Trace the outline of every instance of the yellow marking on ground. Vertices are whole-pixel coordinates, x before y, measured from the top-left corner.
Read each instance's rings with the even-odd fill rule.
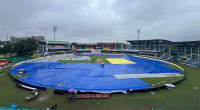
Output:
[[[107,58],[108,61],[112,64],[134,64],[136,63],[122,58]]]

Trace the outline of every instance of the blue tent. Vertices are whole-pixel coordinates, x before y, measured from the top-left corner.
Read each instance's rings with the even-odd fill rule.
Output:
[[[11,108],[18,108],[18,106],[14,104],[13,105],[12,103]]]

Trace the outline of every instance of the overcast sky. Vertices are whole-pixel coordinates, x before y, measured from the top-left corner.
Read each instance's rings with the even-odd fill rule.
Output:
[[[200,40],[200,0],[0,0],[0,40],[6,40],[6,35],[20,37],[28,35],[28,36],[35,35],[41,35],[45,36],[47,40],[53,40],[53,25],[58,27],[56,34],[56,40],[66,40],[72,42],[101,42],[99,41],[108,42],[112,42],[116,41],[121,42],[125,42],[125,40],[133,40],[137,39],[137,29],[140,29],[141,31],[140,39],[163,39],[175,41],[192,40]]]

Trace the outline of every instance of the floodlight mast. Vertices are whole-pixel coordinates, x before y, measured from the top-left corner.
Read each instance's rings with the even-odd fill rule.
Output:
[[[55,26],[53,26],[54,38],[54,42],[55,40],[55,32],[57,31],[57,27]]]
[[[137,30],[138,36],[138,40],[139,42],[139,37],[140,31],[139,29]]]
[[[137,31],[138,37],[137,50],[139,50],[139,38],[140,30],[138,29]]]

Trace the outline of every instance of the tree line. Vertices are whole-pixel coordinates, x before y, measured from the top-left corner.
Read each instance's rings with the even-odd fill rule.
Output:
[[[0,54],[4,54],[4,55],[8,53],[17,53],[18,56],[28,56],[29,53],[32,53],[37,50],[38,46],[37,42],[33,39],[29,38],[26,40],[22,40],[14,44],[9,43],[4,45],[2,48],[0,46]]]

